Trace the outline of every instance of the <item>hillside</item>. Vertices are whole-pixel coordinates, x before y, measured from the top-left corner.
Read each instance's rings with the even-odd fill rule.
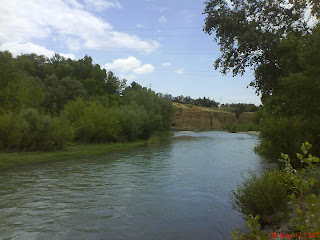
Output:
[[[218,109],[202,107],[191,105],[186,105],[174,102],[173,103],[175,113],[175,117],[172,126],[172,130],[191,130],[195,131],[212,130],[224,130],[229,124],[238,123],[249,123],[252,121],[254,113],[250,112],[241,113],[239,119],[236,118],[235,114],[230,112],[224,111]]]

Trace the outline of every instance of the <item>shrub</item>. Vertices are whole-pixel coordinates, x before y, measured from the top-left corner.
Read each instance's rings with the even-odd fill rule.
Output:
[[[242,185],[238,185],[237,191],[233,191],[233,205],[237,210],[246,215],[251,215],[255,216],[260,215],[261,219],[261,223],[266,224],[276,223],[281,220],[281,216],[278,216],[278,213],[282,211],[286,212],[287,208],[288,196],[292,190],[290,182],[287,178],[285,172],[278,170],[274,170],[270,171],[265,171],[262,176],[258,177],[256,174],[252,173],[245,179]]]
[[[300,164],[300,169],[294,169],[291,164],[291,160],[287,154],[281,154],[282,158],[280,161],[285,164],[285,173],[286,179],[289,179],[292,184],[291,190],[293,190],[289,197],[291,206],[293,206],[293,210],[290,220],[293,224],[292,234],[287,234],[295,236],[294,232],[299,233],[303,233],[299,239],[308,239],[315,237],[320,228],[320,198],[313,193],[314,187],[319,181],[315,177],[311,176],[319,171],[319,169],[316,165],[319,161],[319,157],[315,157],[308,153],[313,146],[307,142],[301,145],[302,154],[297,154]],[[246,224],[249,229],[249,233],[242,233],[238,230],[233,232],[233,238],[241,240],[244,239],[268,239],[271,235],[261,230],[261,226],[258,221],[260,217],[259,215],[254,216],[252,215],[248,215]]]
[[[96,143],[112,141],[116,141],[120,139],[120,134],[119,111],[114,108],[106,108],[100,103],[96,101],[85,101],[79,98],[74,101],[70,101],[69,103],[65,105],[64,109],[61,115],[70,121],[75,130],[75,138],[80,141],[85,142],[92,143]]]
[[[143,127],[146,122],[148,121],[148,117],[147,113],[145,109],[138,106],[132,105],[134,106],[122,106],[120,110],[120,121],[122,134],[125,139],[131,141],[141,137],[143,131]]]
[[[72,139],[73,135],[73,131],[68,121],[65,119],[58,117],[51,117],[50,115],[40,114],[36,109],[29,109],[23,110],[17,113],[10,112],[4,115],[0,116],[0,148],[2,151],[22,149],[23,150],[46,150],[56,148],[62,148],[65,142]]]

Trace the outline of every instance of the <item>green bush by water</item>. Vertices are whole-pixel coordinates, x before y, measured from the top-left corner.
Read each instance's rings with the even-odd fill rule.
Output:
[[[285,212],[289,209],[287,204],[289,195],[292,191],[292,185],[283,171],[277,170],[273,170],[271,171],[265,171],[259,178],[255,173],[250,173],[249,177],[245,178],[243,183],[238,186],[237,190],[233,192],[233,205],[237,210],[245,215],[251,215],[255,216],[259,214],[261,223],[266,224],[272,224],[281,221],[281,215],[278,213]]]
[[[12,149],[29,150],[33,151],[36,150],[43,150],[58,149],[62,148],[66,141],[73,139],[73,130],[68,121],[63,117],[52,117],[49,115],[39,113],[36,109],[27,109],[26,110],[22,110],[17,113],[10,112],[1,116],[0,117],[0,150],[7,151]]]

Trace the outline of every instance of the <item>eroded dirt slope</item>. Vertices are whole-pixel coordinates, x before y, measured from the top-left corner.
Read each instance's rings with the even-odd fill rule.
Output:
[[[240,114],[239,120],[236,118],[235,114],[217,109],[207,108],[195,106],[191,106],[178,103],[174,102],[175,116],[172,127],[173,130],[200,130],[198,131],[207,130],[224,130],[229,124],[236,123],[249,123],[252,121],[254,113],[249,112]]]

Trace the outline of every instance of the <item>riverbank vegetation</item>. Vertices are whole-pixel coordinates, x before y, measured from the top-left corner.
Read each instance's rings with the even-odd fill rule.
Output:
[[[20,151],[4,153],[0,153],[0,168],[7,168],[11,167],[27,165],[32,164],[45,163],[53,161],[59,161],[68,159],[84,157],[91,156],[108,153],[110,152],[126,150],[134,148],[141,147],[148,145],[150,141],[151,145],[155,141],[147,140],[137,140],[132,142],[113,143],[103,144],[95,144],[77,143],[67,142],[63,149],[58,150],[44,151]]]
[[[92,59],[86,55],[83,59],[75,60],[67,59],[57,54],[50,59],[34,54],[24,54],[14,58],[9,51],[0,52],[0,85],[1,89],[0,96],[0,151],[4,152],[17,151],[41,151],[63,149],[67,142],[86,143],[108,143],[134,141],[138,139],[147,139],[156,135],[161,135],[170,130],[173,114],[173,108],[170,99],[134,82],[128,87],[125,79],[121,80],[112,73],[100,68],[99,64],[93,64]]]
[[[312,155],[320,155],[320,61],[319,56],[320,44],[319,1],[309,0],[298,0],[285,3],[279,0],[273,1],[260,0],[248,1],[223,1],[208,0],[204,13],[206,17],[204,31],[209,34],[214,33],[222,54],[215,62],[215,69],[220,68],[223,74],[230,72],[234,75],[241,75],[249,68],[253,69],[255,77],[250,84],[261,97],[262,105],[256,113],[256,121],[259,126],[261,143],[255,150],[270,161],[277,163],[281,169],[285,169],[285,175],[293,182],[289,184],[282,181],[283,176],[282,172],[266,172],[260,177],[253,176],[245,181],[235,194],[237,208],[245,214],[252,214],[248,219],[248,225],[251,231],[249,235],[235,235],[236,239],[269,239],[265,236],[259,235],[260,229],[260,224],[276,224],[279,215],[274,218],[269,215],[279,214],[294,219],[293,230],[304,232],[319,231],[320,227],[315,216],[320,219],[318,212],[314,210],[314,206],[319,208],[319,192],[310,193],[319,187],[319,173],[318,158],[313,158]],[[308,144],[304,144],[302,149],[303,153],[296,158],[279,162],[280,152],[286,152],[290,156],[294,156],[299,150],[301,143],[308,141],[313,144],[312,150]],[[279,197],[279,201],[267,198],[264,192],[272,195],[276,189],[281,189],[287,186],[286,190],[283,190],[284,196]],[[290,195],[292,205],[296,212],[292,215],[286,213],[286,199]],[[268,200],[268,204],[275,207],[269,211],[267,206],[258,205],[259,199],[264,201]],[[270,181],[276,180],[277,184],[273,187],[267,187],[262,179]],[[310,176],[316,172],[317,179]],[[306,148],[310,152],[310,156],[306,155]],[[288,193],[294,188],[293,195]],[[277,206],[285,207],[282,210]]]
[[[233,233],[234,239],[269,239],[272,233],[281,234],[285,232],[285,236],[296,236],[295,233],[303,233],[298,239],[303,239],[316,238],[312,234],[319,234],[320,224],[320,167],[315,164],[319,164],[319,158],[309,154],[312,145],[307,142],[301,145],[302,154],[296,154],[301,164],[301,168],[297,169],[291,165],[293,159],[286,154],[282,154],[282,159],[280,160],[285,166],[285,170],[279,170],[265,171],[262,176],[258,177],[254,174],[245,180],[243,184],[239,186],[237,190],[233,192],[233,201],[234,205],[239,211],[247,216],[247,225],[250,231],[249,233],[242,233],[238,230]],[[273,226],[270,228],[261,228],[269,225]]]

